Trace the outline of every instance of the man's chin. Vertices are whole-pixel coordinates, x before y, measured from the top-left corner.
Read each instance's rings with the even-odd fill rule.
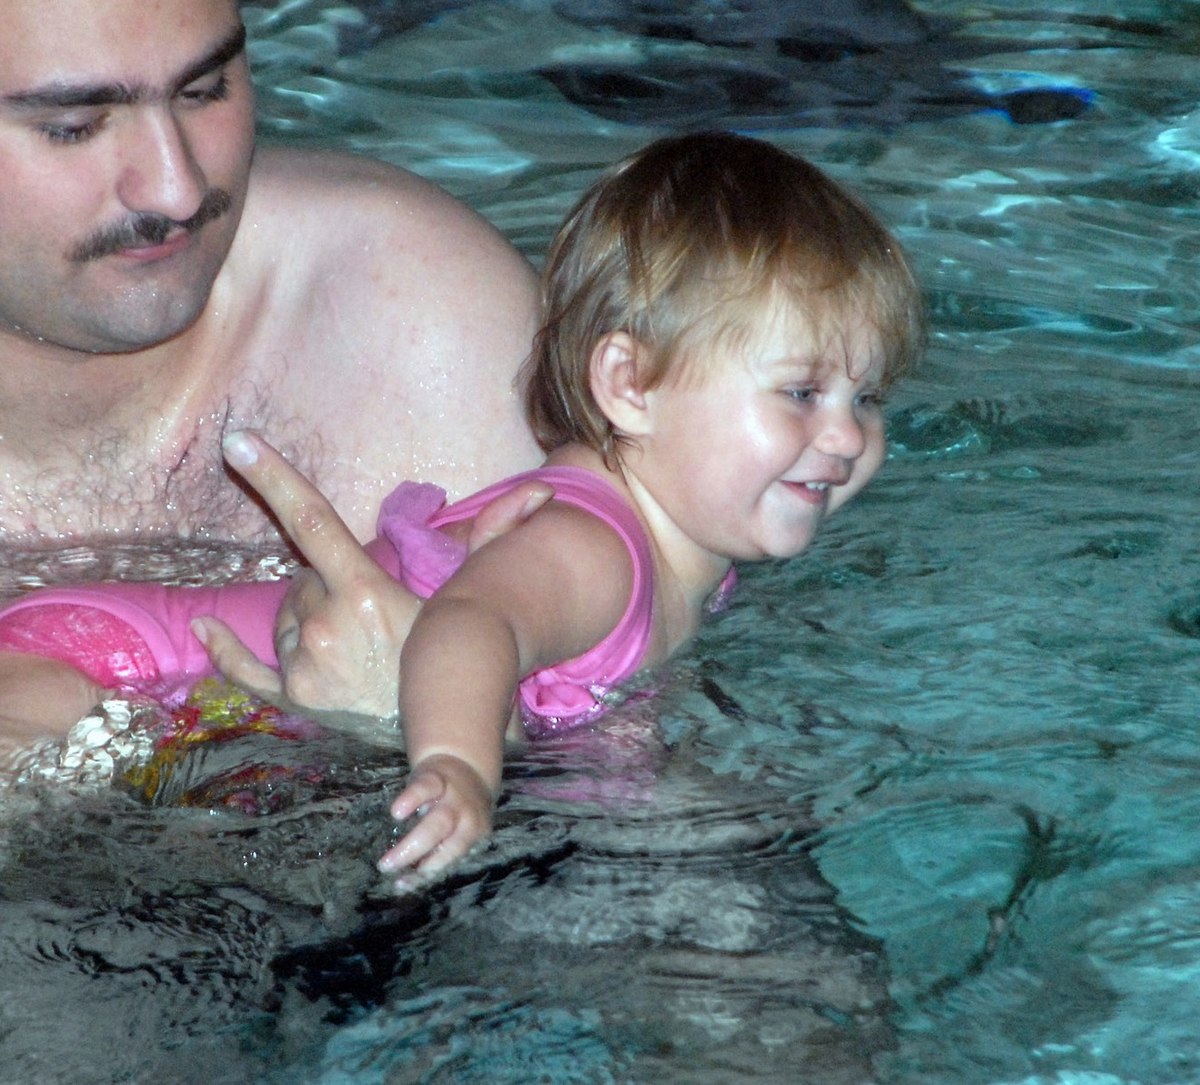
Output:
[[[137,260],[119,253],[100,258],[83,267],[76,281],[78,306],[60,314],[64,334],[57,342],[87,354],[127,354],[145,350],[173,340],[193,326],[204,311],[229,248],[223,237],[194,234],[180,250],[155,259]]]
[[[89,354],[127,354],[149,349],[170,341],[184,333],[196,323],[207,305],[212,285],[207,283],[203,289],[192,286],[186,290],[159,284],[155,286],[125,291],[115,302],[110,299],[108,304],[98,303],[89,315],[82,315],[77,325],[78,333],[76,349]],[[62,345],[70,345],[64,335]]]

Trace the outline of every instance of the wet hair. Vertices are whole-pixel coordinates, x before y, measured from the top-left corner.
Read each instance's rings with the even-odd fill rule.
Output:
[[[542,276],[543,322],[522,372],[528,421],[544,452],[574,441],[609,454],[616,434],[590,392],[591,356],[604,336],[621,330],[649,349],[644,367],[639,356],[639,385],[647,391],[674,374],[679,359],[703,353],[686,348],[710,338],[745,335],[779,293],[815,322],[861,316],[879,335],[885,352],[883,384],[888,385],[912,366],[924,343],[924,309],[918,287],[900,246],[865,204],[813,165],[766,142],[732,134],[708,133],[660,139],[604,175],[584,195],[553,239]]]

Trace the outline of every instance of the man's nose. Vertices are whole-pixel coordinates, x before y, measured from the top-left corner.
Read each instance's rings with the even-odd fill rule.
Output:
[[[206,179],[192,152],[186,132],[169,105],[141,110],[136,118],[132,118],[120,149],[121,165],[116,194],[130,212],[158,214],[177,222],[187,221],[198,211],[207,189]]]

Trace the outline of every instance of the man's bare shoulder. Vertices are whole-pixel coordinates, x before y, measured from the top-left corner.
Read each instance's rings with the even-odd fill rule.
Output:
[[[489,288],[515,287],[520,294],[532,290],[533,276],[528,264],[486,220],[437,186],[399,167],[362,156],[275,147],[259,149],[244,219],[249,239],[258,233],[301,253],[313,275],[327,275],[332,263],[341,275],[358,271],[372,275],[424,277],[441,272],[456,273],[460,267],[476,267],[491,280]]]
[[[432,184],[394,166],[341,154],[271,149],[259,151],[228,278],[228,296],[256,299],[243,305],[248,330],[240,347],[247,386],[270,391],[259,428],[288,453],[304,442],[297,434],[310,433],[325,455],[298,458],[344,514],[353,505],[371,509],[401,478],[434,478],[457,496],[535,462],[538,454],[523,418],[513,379],[529,349],[536,319],[536,281],[528,262],[484,219]]]
[[[526,259],[485,219],[436,186],[407,171],[374,160],[335,153],[272,149],[259,152],[234,256],[243,281],[264,284],[273,333],[281,343],[302,336],[312,349],[324,335],[333,336],[341,353],[359,356],[363,377],[374,367],[393,365],[420,344],[428,365],[451,362],[464,378],[477,366],[505,365],[507,383],[529,347],[536,317],[536,278]]]

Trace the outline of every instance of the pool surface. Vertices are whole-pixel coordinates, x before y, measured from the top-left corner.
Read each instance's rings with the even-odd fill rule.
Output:
[[[666,131],[736,126],[806,155],[863,194],[903,239],[929,292],[932,338],[926,361],[890,403],[891,458],[877,482],[798,560],[745,569],[733,606],[594,731],[514,753],[494,844],[428,893],[392,898],[371,866],[392,832],[383,811],[405,768],[379,736],[235,726],[144,773],[150,755],[129,736],[166,725],[153,705],[110,705],[115,763],[85,749],[51,779],[15,766],[0,797],[0,1083],[279,1085],[837,1082],[891,1085],[1172,1085],[1200,1080],[1200,234],[1200,4],[1127,0],[1114,15],[1093,2],[690,4],[516,0],[506,3],[283,0],[245,6],[265,139],[347,147],[407,165],[470,201],[536,261],[564,210],[602,167]],[[178,575],[260,557],[202,553],[156,572]],[[246,718],[209,690],[209,717]]]

